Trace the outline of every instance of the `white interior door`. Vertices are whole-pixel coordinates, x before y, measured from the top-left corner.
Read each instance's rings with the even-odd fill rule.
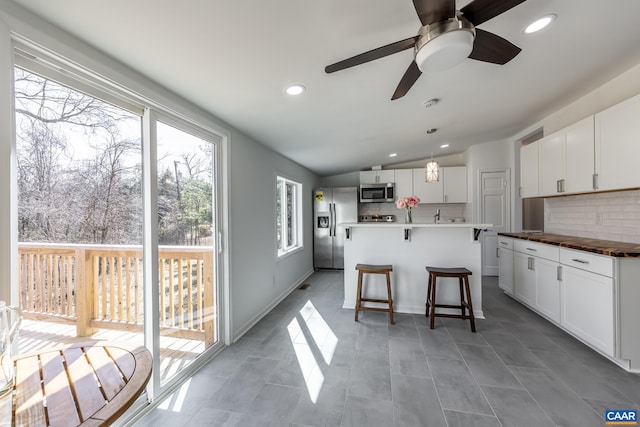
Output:
[[[505,170],[499,171],[483,171],[480,175],[481,194],[480,201],[480,222],[494,225],[484,233],[482,241],[483,246],[482,267],[482,274],[490,276],[498,276],[497,239],[497,233],[509,231],[510,227],[509,173]]]

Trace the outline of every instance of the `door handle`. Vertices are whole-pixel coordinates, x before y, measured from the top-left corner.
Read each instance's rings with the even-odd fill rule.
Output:
[[[583,264],[589,264],[589,262],[584,260],[578,259],[572,259],[572,261]]]
[[[557,266],[557,279],[558,281],[562,281],[562,266]]]
[[[496,248],[496,257],[499,258],[500,258],[499,253],[499,249],[501,248]]]

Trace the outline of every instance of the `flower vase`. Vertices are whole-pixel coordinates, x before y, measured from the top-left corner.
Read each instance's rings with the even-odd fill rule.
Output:
[[[405,223],[410,224],[413,222],[412,219],[412,209],[408,208],[405,213]]]

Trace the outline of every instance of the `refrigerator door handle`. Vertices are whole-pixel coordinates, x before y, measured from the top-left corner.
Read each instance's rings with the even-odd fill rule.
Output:
[[[336,237],[336,222],[337,218],[336,211],[336,204],[334,203],[332,203],[333,207],[332,214],[331,223],[333,230],[333,237]]]
[[[329,203],[329,237],[333,237],[333,223],[334,219],[333,208],[333,203]]]

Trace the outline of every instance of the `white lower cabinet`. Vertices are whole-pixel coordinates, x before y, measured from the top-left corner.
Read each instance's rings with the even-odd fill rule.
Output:
[[[640,275],[640,258],[607,256],[583,251],[499,235],[500,267],[499,286],[507,293],[607,357],[630,372],[640,373],[640,342],[637,330],[640,319],[637,303],[640,299],[640,287],[637,282]],[[507,264],[512,257],[512,270]]]
[[[536,274],[535,307],[544,316],[557,323],[560,323],[560,295],[559,266],[557,261],[553,261],[537,257],[535,262]]]
[[[517,298],[544,316],[557,323],[560,321],[560,288],[558,275],[559,247],[520,240],[515,240],[514,245],[514,293]]]
[[[532,306],[534,305],[536,288],[535,258],[525,253],[514,251],[513,255],[514,263],[514,296],[526,304]]]
[[[498,269],[499,273],[498,280],[498,284],[501,289],[510,294],[514,293],[514,263],[513,240],[512,238],[506,238],[502,236],[498,236]]]
[[[563,249],[561,253],[562,270],[561,297],[562,304],[560,325],[576,336],[610,356],[615,357],[615,279],[611,276],[613,272],[613,259],[601,256]],[[608,275],[599,274],[593,271],[597,271]]]

